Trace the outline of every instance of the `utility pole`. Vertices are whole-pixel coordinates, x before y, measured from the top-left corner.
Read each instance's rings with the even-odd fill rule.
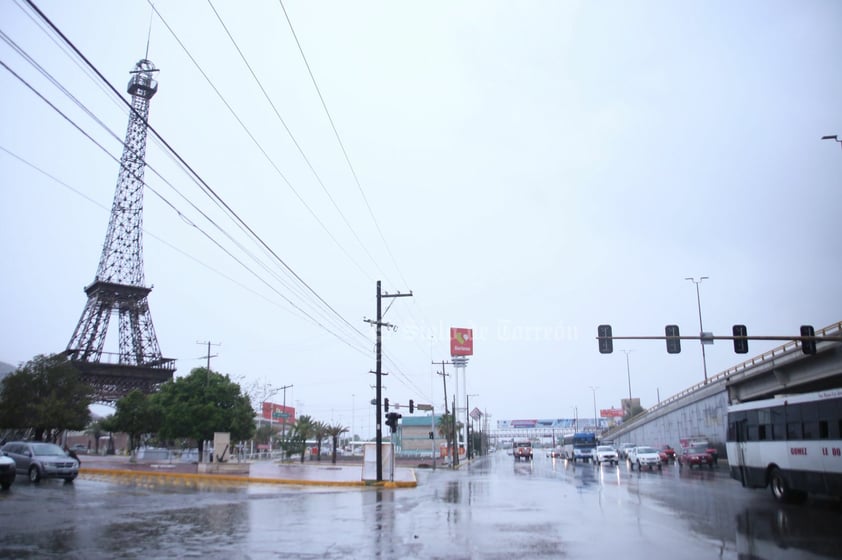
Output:
[[[286,389],[294,387],[291,383],[290,385],[286,385],[280,388],[283,392],[284,395],[283,398],[282,434],[282,441],[285,442],[285,434],[286,422],[288,415],[286,411]]]
[[[376,481],[380,483],[383,479],[382,468],[382,399],[381,380],[382,376],[387,374],[382,372],[382,339],[381,328],[384,326],[396,329],[396,327],[388,323],[383,323],[382,298],[412,297],[412,290],[407,294],[398,293],[394,294],[382,293],[381,288],[381,281],[378,280],[376,284],[376,321],[365,319],[365,322],[376,325],[376,368],[374,372],[376,378]]]
[[[212,344],[210,341],[198,341],[195,343],[203,345],[207,345],[206,364],[206,388],[209,384],[210,368],[210,359],[213,357],[218,357],[218,354],[211,355],[211,346],[221,346],[221,343]]]
[[[447,444],[453,454],[453,458],[451,464],[452,469],[458,464],[458,451],[457,442],[455,436],[456,429],[455,418],[455,414],[456,408],[454,399],[452,425],[447,438]],[[441,362],[433,362],[433,364],[441,364],[442,368],[442,372],[436,372],[437,374],[442,376],[444,392],[445,416],[449,414],[448,410],[446,386],[446,377],[450,375],[446,373],[445,366],[447,364],[452,364],[452,362],[442,360]]]

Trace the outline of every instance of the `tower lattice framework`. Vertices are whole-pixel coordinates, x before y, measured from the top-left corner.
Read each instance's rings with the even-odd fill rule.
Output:
[[[154,77],[157,70],[151,61],[142,58],[135,66],[127,90],[132,97],[132,105],[109,223],[95,279],[85,290],[88,300],[67,348],[67,354],[80,370],[83,378],[94,390],[94,398],[101,402],[113,402],[135,388],[147,393],[153,391],[160,383],[173,379],[174,360],[162,357],[153,325],[147,298],[152,289],[144,285],[143,253],[142,248],[143,195],[147,127],[150,101],[157,91],[157,82]],[[119,333],[118,353],[103,351],[110,322],[114,314],[118,315]]]

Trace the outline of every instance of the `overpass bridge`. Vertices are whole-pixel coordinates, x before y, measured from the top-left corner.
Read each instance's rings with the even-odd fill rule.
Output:
[[[776,394],[799,393],[842,387],[842,345],[837,342],[818,342],[815,355],[803,355],[800,342],[790,341],[765,353],[736,365],[659,403],[619,426],[603,432],[602,439],[612,439],[615,444],[628,442],[651,445],[668,444],[678,449],[680,439],[692,436],[704,436],[724,457],[727,426],[727,408],[729,404],[769,397]],[[816,332],[816,336],[839,336],[842,332],[842,320]]]

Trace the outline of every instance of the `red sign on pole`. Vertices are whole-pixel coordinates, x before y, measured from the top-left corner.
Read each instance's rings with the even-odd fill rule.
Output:
[[[473,344],[472,329],[462,328],[450,328],[450,342],[451,356],[469,356],[473,355]]]

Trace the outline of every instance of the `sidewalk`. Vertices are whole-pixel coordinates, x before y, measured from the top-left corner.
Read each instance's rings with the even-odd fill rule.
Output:
[[[247,463],[230,463],[202,466],[210,469],[219,468],[227,472],[201,472],[197,463],[184,463],[176,461],[145,461],[131,462],[130,457],[115,455],[107,456],[81,455],[80,478],[94,478],[99,476],[143,479],[148,480],[201,481],[220,482],[361,487],[376,486],[399,488],[417,487],[417,481],[414,468],[395,466],[394,481],[375,482],[362,480],[363,464],[344,465],[321,462],[290,463],[266,460]]]

